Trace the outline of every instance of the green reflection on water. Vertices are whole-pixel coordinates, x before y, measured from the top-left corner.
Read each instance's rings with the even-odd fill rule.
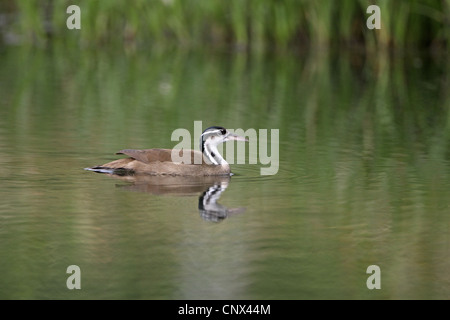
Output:
[[[304,56],[231,54],[215,52],[161,52],[71,51],[56,47],[45,50],[11,48],[3,52],[0,61],[0,174],[2,178],[0,210],[0,298],[65,298],[218,299],[401,298],[448,298],[450,293],[449,262],[449,128],[448,59],[417,54],[396,57],[312,52]],[[178,127],[193,130],[194,120],[203,120],[203,126],[220,125],[230,128],[280,129],[280,168],[276,176],[259,176],[260,165],[233,165],[234,176],[219,202],[230,208],[245,207],[245,212],[231,216],[219,223],[204,221],[198,213],[198,194],[180,197],[122,190],[129,184],[81,170],[116,158],[112,153],[124,148],[173,147],[177,142],[170,141],[171,132]],[[72,292],[66,288],[66,267],[74,263],[82,269],[82,290]],[[372,264],[381,266],[382,290],[368,291],[366,268]]]

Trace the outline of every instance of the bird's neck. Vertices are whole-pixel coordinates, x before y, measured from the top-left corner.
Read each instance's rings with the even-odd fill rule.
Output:
[[[204,147],[203,153],[204,155],[212,164],[217,165],[228,165],[227,161],[224,159],[218,151],[217,146],[212,144],[205,144]]]

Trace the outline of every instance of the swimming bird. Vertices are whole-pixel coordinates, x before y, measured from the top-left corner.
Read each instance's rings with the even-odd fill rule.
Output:
[[[102,165],[89,168],[87,170],[103,173],[116,174],[122,175],[135,174],[164,175],[183,176],[207,176],[230,175],[231,171],[228,163],[219,153],[217,147],[220,143],[233,140],[240,141],[249,141],[244,137],[238,136],[232,133],[223,127],[217,126],[213,126],[204,130],[200,138],[200,151],[188,149],[144,149],[140,150],[130,149],[121,150],[115,154],[123,154],[128,156],[128,158],[119,159]]]

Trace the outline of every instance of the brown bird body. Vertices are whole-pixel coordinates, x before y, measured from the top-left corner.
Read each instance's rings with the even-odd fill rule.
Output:
[[[130,149],[124,149],[115,154],[123,154],[129,156],[128,158],[119,159],[102,165],[89,168],[92,170],[102,172],[109,170],[113,173],[132,174],[138,173],[142,174],[157,175],[205,176],[230,175],[230,167],[227,163],[220,165],[214,165],[204,158],[202,153],[196,150],[179,150],[178,155],[182,158],[185,152],[190,153],[190,164],[172,162],[172,149],[144,149],[140,150]]]
[[[223,127],[214,126],[208,128],[202,133],[200,141],[200,151],[195,150],[175,149],[144,149],[140,150],[130,149],[124,149],[115,154],[123,154],[128,156],[128,158],[119,159],[102,165],[89,168],[87,170],[104,173],[117,174],[121,175],[134,174],[162,175],[183,176],[212,176],[231,175],[230,166],[220,154],[217,148],[217,145],[224,142],[233,140],[238,141],[249,141],[244,137],[240,137],[231,133]]]

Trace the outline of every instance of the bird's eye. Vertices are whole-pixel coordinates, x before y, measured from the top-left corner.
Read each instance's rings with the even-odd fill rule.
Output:
[[[226,133],[226,129],[221,129],[220,131],[222,135],[225,135]]]

